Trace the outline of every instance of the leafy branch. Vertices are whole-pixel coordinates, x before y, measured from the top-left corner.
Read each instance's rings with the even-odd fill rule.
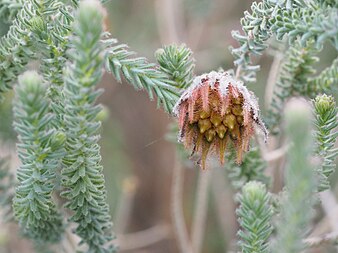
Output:
[[[312,217],[312,210],[314,202],[314,194],[317,186],[315,182],[314,172],[315,170],[314,166],[311,162],[311,157],[313,149],[313,139],[311,135],[312,120],[311,115],[311,111],[309,106],[305,101],[295,99],[288,104],[286,110],[286,129],[291,145],[287,154],[288,163],[286,167],[285,176],[286,191],[281,202],[281,211],[280,218],[277,224],[277,237],[275,245],[273,245],[274,252],[279,253],[288,253],[301,252],[305,246],[302,240],[308,230],[309,224]]]
[[[32,50],[32,43],[30,35],[29,20],[35,16],[36,11],[30,1],[27,1],[22,8],[13,22],[9,29],[8,34],[0,39],[0,102],[2,99],[3,93],[12,88],[13,83],[17,78],[18,75],[23,72],[26,65],[27,65],[28,61],[35,57],[35,54]]]
[[[268,241],[273,229],[271,222],[272,214],[273,214],[270,202],[270,196],[265,187],[262,183],[255,181],[250,181],[243,186],[242,193],[238,195],[238,200],[240,204],[239,208],[236,211],[241,228],[238,234],[241,239],[238,243],[243,253],[266,253],[270,252],[269,247],[269,243]]]
[[[81,243],[85,243],[89,246],[87,252],[103,253],[116,251],[112,243],[111,218],[109,214],[109,207],[106,201],[106,193],[101,163],[100,148],[98,144],[99,137],[98,133],[101,123],[97,120],[97,116],[101,109],[100,105],[95,105],[95,101],[102,92],[94,89],[101,78],[103,59],[100,41],[102,30],[102,15],[101,8],[96,1],[85,1],[80,4],[73,27],[75,35],[70,40],[74,47],[69,53],[70,61],[66,70],[64,93],[65,99],[64,120],[65,128],[67,133],[66,154],[63,160],[62,179],[62,184],[65,189],[61,195],[67,199],[66,207],[73,211],[70,220],[78,224],[74,232],[82,239]]]
[[[162,71],[170,76],[172,80],[176,83],[177,88],[181,89],[185,89],[189,87],[193,80],[195,64],[194,65],[195,60],[192,56],[192,51],[184,45],[179,46],[175,45],[170,45],[156,51],[155,55]]]
[[[17,173],[18,184],[15,191],[15,197],[13,201],[13,205],[15,216],[19,223],[25,235],[39,243],[56,242],[60,240],[63,230],[62,218],[52,198],[56,168],[58,165],[58,160],[63,156],[64,152],[62,146],[65,140],[65,134],[61,132],[57,132],[51,128],[51,122],[53,119],[53,115],[49,114],[49,101],[45,98],[46,87],[36,72],[26,72],[19,80],[20,83],[16,90],[17,95],[14,106],[14,116],[15,118],[14,127],[18,134],[19,143],[18,148],[19,157],[22,163]]]
[[[338,150],[335,146],[336,138],[337,140],[338,132],[335,130],[338,126],[338,119],[337,115],[338,111],[333,97],[324,95],[317,96],[314,102],[315,120],[316,128],[317,150],[317,155],[322,158],[322,163],[319,167],[319,183],[318,187],[319,191],[326,190],[330,188],[330,184],[328,180],[329,177],[335,170],[336,165],[335,165],[334,161],[338,154]]]
[[[179,91],[175,86],[175,82],[155,64],[149,63],[144,57],[135,57],[135,53],[128,50],[127,46],[123,44],[116,44],[116,40],[107,40],[106,43],[112,45],[107,49],[106,64],[106,69],[113,74],[118,82],[122,82],[121,73],[127,81],[133,85],[136,90],[146,90],[151,100],[154,100],[154,93],[157,97],[157,102],[158,106],[162,105],[167,112],[171,113],[173,107],[179,97]]]
[[[291,96],[300,95],[307,95],[307,89],[308,81],[315,71],[312,65],[319,60],[314,55],[318,52],[311,43],[305,48],[300,45],[300,43],[295,42],[295,44],[289,48],[283,61],[279,75],[274,88],[271,104],[268,112],[267,119],[269,130],[273,133],[277,133],[279,129],[275,129],[280,125],[282,112],[286,102]]]
[[[290,46],[295,39],[299,39],[302,46],[305,47],[309,41],[313,41],[317,49],[321,48],[324,42],[329,41],[338,49],[338,30],[336,25],[338,21],[338,15],[337,8],[329,4],[324,6],[319,3],[306,3],[301,0],[294,1],[264,0],[260,3],[254,2],[251,7],[251,13],[246,11],[243,18],[241,19],[241,23],[244,34],[241,34],[237,31],[233,31],[232,35],[241,45],[237,48],[230,48],[235,58],[234,64],[238,66],[238,76],[246,82],[254,82],[256,79],[256,73],[259,69],[259,65],[253,65],[251,57],[254,55],[261,55],[268,46],[267,41],[274,34],[279,41],[284,37],[288,36]]]

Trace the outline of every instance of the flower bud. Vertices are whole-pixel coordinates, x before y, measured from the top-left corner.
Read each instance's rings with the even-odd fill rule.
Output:
[[[19,83],[18,92],[21,92],[25,94],[24,99],[25,99],[25,103],[30,104],[30,105],[35,103],[37,98],[41,96],[41,94],[44,94],[46,90],[46,86],[43,84],[41,76],[36,72],[34,71],[26,71],[25,73],[20,76],[19,77]]]
[[[209,119],[200,119],[198,122],[198,126],[200,130],[201,135],[202,134],[206,132],[206,131],[212,127],[212,125]]]
[[[255,97],[241,82],[236,80],[227,72],[212,72],[195,78],[192,85],[184,92],[174,108],[174,114],[179,118],[180,134],[180,139],[185,145],[185,147],[190,149],[199,154],[201,158],[201,166],[204,168],[209,151],[218,152],[221,163],[224,161],[224,155],[228,141],[232,141],[233,145],[237,151],[237,162],[241,163],[243,151],[247,151],[250,139],[254,132],[254,126],[259,126],[266,135],[266,130],[259,116],[258,104]]]
[[[97,113],[96,120],[104,122],[105,121],[109,118],[109,108],[105,106],[102,106],[102,108],[98,114]]]
[[[41,38],[45,37],[46,35],[47,29],[47,25],[41,17],[37,16],[30,18],[29,22],[31,26],[32,31],[36,33]]]
[[[51,138],[50,141],[50,145],[52,149],[52,150],[56,150],[63,146],[65,144],[67,137],[65,133],[61,131],[57,131],[59,132],[54,133]]]
[[[336,106],[334,98],[332,96],[328,96],[325,94],[321,95],[318,95],[315,99],[315,107],[317,112],[321,114],[325,114],[327,112],[331,110],[334,110]]]

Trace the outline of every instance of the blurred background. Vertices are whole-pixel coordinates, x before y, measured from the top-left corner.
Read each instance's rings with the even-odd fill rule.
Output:
[[[151,102],[145,92],[137,91],[125,82],[118,84],[111,75],[105,74],[100,86],[106,90],[99,101],[106,106],[109,116],[104,122],[102,129],[101,150],[108,194],[108,199],[121,252],[154,253],[179,253],[172,226],[171,215],[171,186],[173,169],[178,159],[175,149],[178,146],[167,138],[170,123],[174,121],[170,116],[156,106],[156,102]],[[108,14],[106,22],[107,29],[122,43],[128,44],[131,50],[138,52],[138,56],[146,56],[152,63],[154,59],[154,52],[164,45],[174,43],[184,43],[193,50],[196,63],[196,75],[213,70],[233,68],[233,60],[228,47],[237,45],[231,36],[231,30],[240,30],[240,20],[244,11],[249,9],[252,1],[248,0],[113,0],[105,4]],[[234,192],[222,168],[214,168],[209,194],[206,224],[203,230],[205,234],[202,252],[216,253],[234,251],[238,226],[236,222]],[[189,232],[194,212],[194,205],[199,167],[186,161],[183,165],[185,169],[183,197],[184,213]],[[24,239],[17,237],[17,227],[13,224],[0,224],[0,253],[26,253],[35,252],[31,244]],[[11,125],[11,93],[5,103],[0,106],[0,136],[2,143],[1,156],[8,154],[13,154],[15,138]],[[265,85],[273,58],[273,51],[269,50],[257,60],[262,66],[257,83],[248,87],[258,95],[261,107],[264,113]],[[337,56],[329,47],[321,54],[321,64],[317,67],[321,69]],[[281,186],[276,185],[272,190],[279,191]],[[320,249],[312,252],[327,252]]]

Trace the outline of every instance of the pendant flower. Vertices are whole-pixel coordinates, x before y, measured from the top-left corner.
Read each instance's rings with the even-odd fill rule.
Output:
[[[213,71],[207,74],[204,74],[195,78],[192,85],[184,92],[174,108],[173,113],[178,118],[180,131],[179,136],[179,141],[183,142],[186,148],[192,150],[192,155],[196,153],[200,154],[200,159],[199,163],[204,170],[208,153],[218,153],[221,164],[224,164],[224,156],[227,146],[232,144],[237,152],[237,163],[241,164],[243,151],[248,151],[250,138],[254,135],[254,127],[257,126],[264,132],[266,139],[267,131],[259,116],[259,109],[257,100],[253,93],[247,90],[241,81],[236,80],[227,72],[217,72]]]

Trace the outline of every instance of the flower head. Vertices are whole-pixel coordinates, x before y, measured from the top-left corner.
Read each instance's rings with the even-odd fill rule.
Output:
[[[259,110],[257,101],[253,93],[248,91],[241,81],[236,80],[227,72],[217,72],[213,71],[207,74],[204,74],[195,78],[192,85],[184,92],[174,108],[174,114],[178,117],[180,132],[179,138],[184,144],[187,149],[192,149],[192,154],[197,153],[201,155],[200,163],[203,169],[209,152],[218,153],[222,164],[224,163],[224,155],[227,147],[231,142],[237,151],[237,162],[241,164],[243,151],[247,151],[249,147],[249,142],[254,132],[255,125],[259,126],[263,131],[266,137],[267,131],[259,116]]]

